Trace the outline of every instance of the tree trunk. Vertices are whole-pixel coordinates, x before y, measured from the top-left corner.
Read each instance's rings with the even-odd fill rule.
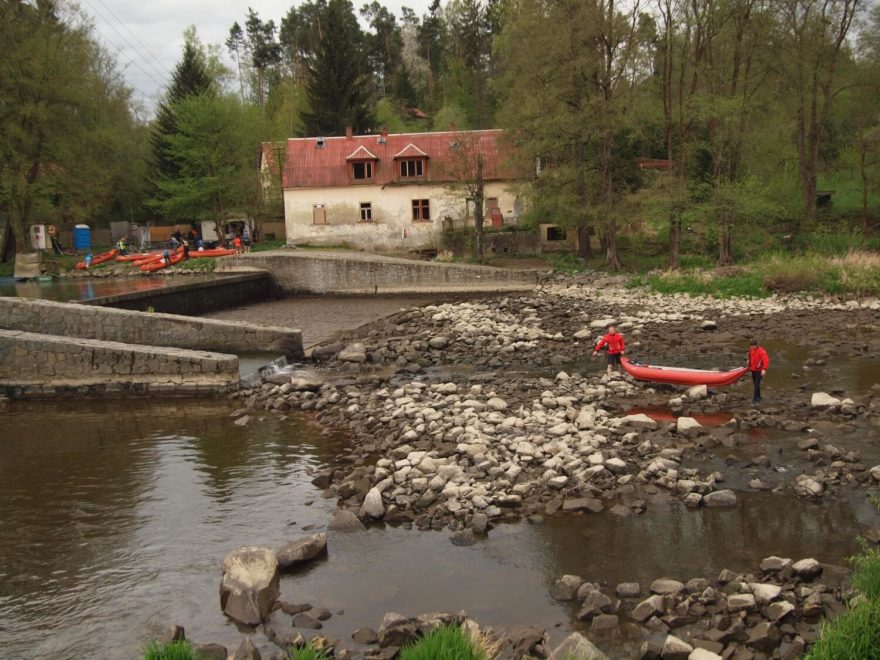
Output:
[[[670,270],[678,270],[680,266],[681,238],[682,234],[681,218],[676,210],[670,215],[669,226],[669,259],[668,266]]]
[[[605,203],[606,224],[605,241],[606,263],[611,270],[618,271],[623,268],[619,258],[616,241],[616,220],[614,216],[614,193],[612,163],[613,135],[608,130],[603,138],[601,157],[601,164]]]
[[[726,209],[722,208],[718,209],[719,225],[719,255],[718,264],[722,266],[727,266],[734,263],[732,248],[732,232]]]
[[[483,162],[482,155],[478,154],[476,160],[476,168],[474,186],[475,224],[474,258],[482,262],[484,255],[484,204],[485,202],[483,172]]]
[[[859,169],[861,181],[861,214],[863,235],[867,237],[870,230],[870,221],[868,207],[868,179],[866,169],[866,155],[867,147],[864,134],[864,127],[859,127]]]
[[[589,259],[593,257],[590,232],[591,234],[590,226],[582,225],[577,228],[577,257],[585,259]]]

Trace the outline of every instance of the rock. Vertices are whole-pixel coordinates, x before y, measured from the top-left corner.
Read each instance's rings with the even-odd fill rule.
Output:
[[[302,612],[294,616],[292,622],[293,627],[305,629],[315,629],[315,630],[323,628],[323,624],[316,618],[308,613]]]
[[[678,417],[676,420],[676,431],[678,434],[688,436],[698,434],[703,428],[701,424],[695,419],[691,417]]]
[[[319,607],[311,611],[311,615],[315,618],[320,621],[324,621],[329,620],[332,616],[330,610],[324,607]]]
[[[352,640],[359,644],[370,645],[378,643],[378,635],[374,630],[368,627],[360,627],[353,632],[352,636]]]
[[[641,592],[639,583],[635,582],[630,582],[628,583],[621,583],[617,585],[615,592],[618,597],[625,598],[630,598],[639,596]]]
[[[186,639],[185,631],[184,627],[175,624],[166,629],[157,641],[161,644],[168,644],[177,641],[185,641]]]
[[[244,638],[236,650],[232,657],[232,660],[261,660],[261,655],[258,649],[253,644],[250,636]]]
[[[289,382],[291,391],[317,391],[323,386],[325,381],[320,375],[315,372],[307,370],[297,370],[291,373]]]
[[[684,591],[685,587],[683,583],[679,581],[667,578],[660,578],[651,583],[650,590],[652,593],[662,595],[676,595]]]
[[[475,513],[472,518],[471,523],[471,530],[476,534],[486,534],[488,530],[488,526],[489,522],[487,514],[483,513]]]
[[[493,397],[488,400],[486,404],[489,409],[497,411],[503,411],[507,409],[508,405],[504,400],[498,397]]]
[[[699,326],[701,330],[706,331],[713,331],[717,329],[717,325],[715,321],[707,319],[701,322]]]
[[[618,425],[623,427],[641,429],[654,430],[658,428],[658,424],[654,419],[643,413],[636,414],[631,414],[619,419]]]
[[[561,601],[570,601],[575,600],[579,588],[583,583],[583,579],[578,576],[572,575],[564,575],[556,580],[550,588],[550,595],[554,600]]]
[[[604,507],[600,500],[593,498],[572,498],[564,501],[562,507],[563,511],[569,512],[578,511],[588,511],[594,513],[598,513],[602,511]]]
[[[692,652],[688,657],[688,660],[722,660],[722,656],[706,649],[702,648],[695,648]]]
[[[415,622],[400,614],[391,612],[385,615],[377,633],[379,644],[383,648],[392,646],[401,647],[414,640],[418,635],[418,630]]]
[[[633,610],[631,616],[635,621],[643,622],[655,615],[663,612],[663,598],[659,595],[652,595],[638,604]]]
[[[513,647],[515,657],[522,657],[515,654],[525,654],[530,657],[534,652],[538,646],[542,646],[546,644],[546,634],[544,630],[533,626],[520,626],[514,628],[508,632],[507,637]]]
[[[695,385],[689,388],[686,394],[688,399],[693,401],[700,400],[707,398],[708,394],[708,387],[704,384],[699,385]]]
[[[618,322],[616,319],[608,317],[609,318],[598,319],[591,321],[589,324],[590,329],[595,330],[600,330],[605,329],[609,326],[614,325]]]
[[[771,556],[762,560],[760,567],[763,572],[778,572],[792,565],[792,560],[789,558],[782,558],[775,556]]]
[[[840,400],[824,392],[817,392],[812,395],[810,404],[813,409],[825,409],[838,407],[842,404]]]
[[[729,596],[727,600],[728,610],[732,613],[743,611],[750,611],[755,609],[756,603],[754,595],[746,593],[744,594],[734,594]]]
[[[792,564],[792,569],[795,574],[802,578],[809,579],[816,577],[822,573],[822,568],[817,560],[810,558],[802,559]]]
[[[222,612],[234,620],[247,625],[257,625],[268,619],[280,594],[279,585],[280,578],[277,559],[270,548],[247,546],[238,548],[227,554],[223,561],[223,572],[220,585],[220,601]]]
[[[449,338],[442,336],[436,336],[428,340],[429,346],[433,349],[441,350],[446,348],[449,346],[450,342]]]
[[[735,506],[737,503],[737,497],[733,490],[726,489],[712,492],[703,496],[703,504],[707,507],[720,507]]]
[[[824,491],[824,485],[813,477],[801,474],[796,478],[792,485],[793,490],[798,496],[808,498],[816,498],[821,496]]]
[[[366,362],[366,350],[364,344],[359,342],[355,342],[347,346],[337,354],[337,359],[344,362],[361,363]]]
[[[208,643],[204,644],[193,644],[193,652],[199,660],[227,660],[228,656],[228,651],[226,647],[222,645],[214,643]]]
[[[682,640],[672,635],[668,635],[665,640],[661,652],[661,657],[665,660],[687,660],[689,656],[693,651],[693,647]]]
[[[783,600],[772,603],[766,608],[766,614],[767,618],[774,622],[779,622],[789,614],[795,610],[795,606],[787,601]]]
[[[592,619],[591,630],[597,633],[606,633],[611,630],[619,629],[619,618],[617,615],[609,614],[601,614]]]
[[[381,519],[385,513],[385,509],[381,492],[378,488],[374,486],[369,491],[365,497],[360,510],[362,516],[366,516],[375,519]]]
[[[762,605],[767,604],[775,600],[780,596],[782,589],[780,586],[771,584],[755,583],[750,583],[749,586],[753,594],[758,605]]]
[[[361,531],[365,529],[364,525],[353,512],[346,509],[339,509],[334,514],[327,528],[334,531],[342,531],[346,532],[357,531]]]
[[[760,623],[751,630],[746,644],[750,647],[766,653],[772,653],[779,645],[781,638],[779,631],[773,623],[764,621]]]
[[[235,425],[242,426],[246,426],[251,422],[251,417],[247,415],[243,415],[237,419],[233,422]]]
[[[872,478],[876,481],[880,481],[880,465],[876,466],[875,466],[870,469],[870,474]]]
[[[576,617],[581,620],[589,620],[604,613],[609,614],[616,612],[616,605],[608,596],[597,590],[593,590],[588,593],[584,599],[580,610]]]
[[[603,653],[583,635],[574,631],[566,637],[553,651],[550,656],[551,660],[566,660],[575,658],[578,660],[607,660],[607,656]]]
[[[687,507],[694,508],[701,506],[703,498],[701,494],[693,492],[685,496],[684,503]]]
[[[292,569],[299,564],[304,563],[327,554],[327,533],[320,532],[301,539],[289,542],[275,552],[279,570],[283,571]]]
[[[466,528],[455,532],[449,537],[453,545],[464,547],[473,545],[477,542],[472,529]]]

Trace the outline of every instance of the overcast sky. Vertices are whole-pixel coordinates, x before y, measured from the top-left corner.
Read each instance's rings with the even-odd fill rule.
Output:
[[[171,73],[181,54],[184,28],[194,24],[203,43],[223,44],[234,21],[243,25],[248,8],[253,7],[263,20],[273,19],[278,27],[281,19],[295,3],[287,0],[80,0],[82,9],[93,17],[98,35],[108,49],[116,54],[120,67],[137,98],[141,99],[149,112],[168,83]],[[430,0],[386,0],[382,2],[399,17],[401,5],[409,6],[420,15],[426,11]],[[353,4],[357,10],[367,0],[354,0]]]

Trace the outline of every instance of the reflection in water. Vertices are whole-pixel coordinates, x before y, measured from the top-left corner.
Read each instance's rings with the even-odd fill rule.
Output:
[[[166,288],[196,282],[214,280],[214,275],[193,275],[181,278],[169,277],[133,277],[111,278],[93,280],[89,278],[59,279],[45,282],[37,281],[17,281],[12,278],[0,278],[0,296],[13,296],[57,301],[88,300],[101,297]]]
[[[230,423],[231,401],[19,403],[3,416],[0,516],[0,634],[4,657],[135,657],[142,642],[172,622],[184,624],[191,639],[234,645],[241,636],[218,611],[219,562],[228,550],[243,544],[276,544],[301,535],[305,526],[323,527],[336,505],[309,483],[312,468],[333,465],[345,448],[341,439],[327,438],[302,419],[256,418],[245,428]],[[416,614],[428,611],[464,609],[484,623],[497,626],[562,624],[557,634],[574,625],[569,609],[548,599],[547,584],[564,572],[610,583],[627,580],[649,581],[661,575],[683,578],[714,575],[722,568],[751,570],[764,555],[775,554],[837,562],[855,550],[854,534],[876,516],[870,505],[855,492],[851,496],[814,505],[767,493],[743,495],[736,509],[691,511],[676,501],[649,498],[648,514],[621,519],[609,514],[548,519],[544,524],[509,524],[493,529],[488,539],[469,548],[449,544],[446,533],[380,527],[354,534],[330,534],[330,558],[281,581],[284,599],[346,610],[325,623],[325,633],[347,639],[354,627],[378,624],[387,611]],[[288,619],[276,611],[278,622],[289,626]]]

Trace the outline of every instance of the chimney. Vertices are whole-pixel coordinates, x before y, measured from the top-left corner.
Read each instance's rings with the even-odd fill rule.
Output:
[[[380,131],[381,137],[386,138],[387,138],[388,134],[388,130],[387,127],[383,126]]]
[[[346,126],[345,131],[346,140],[352,140],[353,138],[353,130],[351,126]]]

